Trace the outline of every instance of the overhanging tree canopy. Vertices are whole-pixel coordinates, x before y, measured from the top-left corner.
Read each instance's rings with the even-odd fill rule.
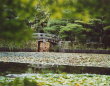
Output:
[[[31,29],[28,27],[27,26],[25,22],[26,18],[30,17],[33,12],[35,12],[34,8],[35,6],[35,0],[0,0],[0,39],[6,40],[15,41],[19,42],[23,40],[27,40],[31,35]]]
[[[71,18],[74,17],[82,19],[86,21],[88,21],[91,17],[93,18],[94,16],[94,18],[98,17],[102,17],[106,19],[107,20],[105,21],[110,23],[109,21],[110,19],[110,15],[109,17],[110,9],[109,11],[110,7],[110,4],[109,6],[110,0],[42,0],[42,5],[46,7],[51,11],[52,15],[51,17],[54,18],[63,18],[61,17],[65,18],[63,17],[67,18]]]

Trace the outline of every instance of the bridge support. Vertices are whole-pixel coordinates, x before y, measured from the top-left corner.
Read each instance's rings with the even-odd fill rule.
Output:
[[[49,42],[38,41],[38,52],[49,52],[51,47],[51,43]]]

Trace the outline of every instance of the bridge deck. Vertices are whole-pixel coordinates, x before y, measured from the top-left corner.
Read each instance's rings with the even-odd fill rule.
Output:
[[[38,39],[40,41],[44,41],[57,42],[60,40],[59,37],[53,34],[41,33],[33,33],[33,38]]]

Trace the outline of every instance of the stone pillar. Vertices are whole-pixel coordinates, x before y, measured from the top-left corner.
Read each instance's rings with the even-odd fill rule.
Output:
[[[49,52],[50,48],[50,42],[48,42],[38,41],[38,52]]]

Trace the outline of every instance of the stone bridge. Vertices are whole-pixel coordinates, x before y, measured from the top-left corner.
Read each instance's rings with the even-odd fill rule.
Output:
[[[38,43],[37,42],[38,46],[38,51],[41,52],[46,52],[50,51],[50,50],[54,45],[58,44],[60,40],[59,37],[53,34],[43,33],[33,33],[33,38],[36,39],[37,39]]]
[[[43,33],[33,33],[33,38],[37,39],[39,41],[47,42],[58,43],[60,39],[59,38],[59,37],[53,34]]]

